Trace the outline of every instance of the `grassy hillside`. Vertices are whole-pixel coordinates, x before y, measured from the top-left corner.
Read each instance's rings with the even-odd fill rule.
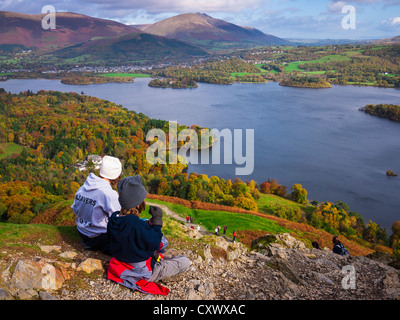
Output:
[[[192,209],[179,204],[171,203],[155,199],[150,199],[151,202],[157,203],[165,205],[180,216],[184,218],[191,215],[194,219],[193,223],[201,225],[210,232],[214,232],[215,226],[228,226],[228,234],[231,235],[234,230],[260,230],[269,233],[288,232],[288,230],[279,226],[276,221],[269,220],[262,217],[248,214],[214,210],[210,210]]]
[[[69,225],[51,225],[40,223],[22,224],[4,223],[0,222],[0,249],[0,269],[7,267],[1,265],[2,254],[14,254],[23,257],[33,256],[41,251],[38,245],[48,245],[46,246],[57,245],[63,247],[70,246],[79,251],[83,251],[80,237],[75,224],[75,218],[70,216],[69,221]],[[183,246],[190,249],[195,253],[197,249],[196,242],[187,236],[183,229],[179,227],[180,222],[164,214],[163,223],[163,232],[172,246],[176,248]],[[148,212],[149,206],[147,206],[145,211],[142,213],[141,218],[151,218]],[[70,203],[63,203],[56,206],[63,206],[66,212],[68,208],[72,212],[69,207]]]
[[[111,20],[101,19],[75,13],[65,12],[57,12],[56,23],[56,28],[50,31],[42,28],[41,21],[47,14],[38,14],[34,15],[12,12],[1,11],[0,14],[0,29],[1,35],[0,40],[0,44],[9,45],[18,45],[24,47],[35,47],[45,50],[53,48],[62,48],[71,45],[88,41],[93,38],[116,36],[133,32],[138,32],[136,28]]]
[[[147,33],[158,35],[187,42],[191,44],[212,50],[220,50],[238,47],[253,47],[258,45],[287,44],[288,41],[274,36],[266,34],[256,29],[247,27],[243,27],[218,19],[213,18],[204,13],[187,13],[171,17],[147,26],[143,30]]]
[[[288,233],[305,243],[311,248],[311,241],[318,241],[321,247],[332,248],[332,235],[325,231],[314,228],[306,224],[293,222],[271,215],[230,207],[226,207],[204,203],[193,202],[173,197],[161,197],[170,201],[160,200],[154,195],[149,195],[148,201],[154,203],[167,206],[170,210],[182,217],[193,216],[195,224],[199,224],[213,235],[215,227],[219,225],[228,227],[226,237],[231,240],[233,230],[237,231],[237,239],[244,244],[249,247],[253,239],[265,234]],[[72,199],[53,205],[42,214],[35,218],[32,224],[20,224],[0,223],[0,247],[14,248],[17,252],[21,251],[34,252],[37,248],[38,243],[45,245],[59,244],[64,241],[75,246],[80,246],[80,238],[75,227],[75,216],[70,208]],[[195,241],[189,239],[182,229],[178,227],[178,223],[183,223],[164,214],[164,222],[163,231],[165,235],[177,243],[196,247]],[[289,200],[272,195],[263,195],[259,200],[261,210],[272,212],[283,206],[311,211],[312,207],[305,207]],[[365,244],[351,241],[342,237],[342,241],[353,255],[366,255],[374,251]],[[149,218],[148,207],[142,214],[142,218]],[[56,225],[49,225],[45,223],[51,223]]]
[[[150,201],[156,203],[165,205],[173,211],[177,213],[182,217],[190,216],[194,216],[194,223],[198,223],[208,230],[209,232],[213,233],[216,226],[228,225],[228,238],[231,238],[233,230],[236,230],[238,234],[238,240],[249,247],[252,240],[267,233],[273,233],[288,232],[293,236],[306,243],[311,248],[312,241],[317,241],[321,247],[325,247],[332,248],[332,239],[333,235],[323,230],[317,229],[307,224],[303,223],[294,222],[272,215],[231,207],[222,206],[206,203],[192,202],[178,198],[153,195],[148,195]],[[292,201],[272,195],[262,195],[260,203],[268,204],[270,212],[277,210],[283,206],[295,208],[300,208],[308,211],[312,210],[312,207],[304,207]],[[366,255],[375,251],[362,241],[358,242],[341,237],[342,241],[349,250],[352,255]]]
[[[200,56],[204,56],[208,54],[201,49],[177,40],[169,39],[159,36],[142,33],[133,33],[117,37],[111,37],[92,40],[58,50],[51,54],[60,59],[69,59],[81,56],[86,55],[87,61],[96,61],[101,60],[114,61],[143,61],[163,58],[167,56],[175,57]]]
[[[283,198],[273,194],[263,194],[261,193],[259,198],[256,202],[260,212],[273,215],[272,214],[283,207],[294,210],[298,210],[298,209],[302,210],[306,213],[312,213],[316,207],[309,205],[306,206],[296,202]]]

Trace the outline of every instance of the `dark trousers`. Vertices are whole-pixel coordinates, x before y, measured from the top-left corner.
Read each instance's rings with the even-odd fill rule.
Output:
[[[103,233],[96,237],[92,238],[86,236],[79,232],[80,236],[81,236],[83,245],[84,245],[85,249],[95,251],[99,251],[105,253],[103,254],[111,255],[109,240],[107,233]]]

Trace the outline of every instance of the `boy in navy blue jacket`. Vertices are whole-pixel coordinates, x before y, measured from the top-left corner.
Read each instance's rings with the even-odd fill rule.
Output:
[[[155,293],[144,289],[143,283],[154,282],[186,271],[190,265],[190,261],[187,257],[181,256],[176,256],[170,259],[163,259],[161,252],[166,248],[167,242],[161,231],[163,223],[162,218],[163,213],[160,208],[153,206],[149,207],[149,212],[152,217],[149,221],[140,220],[140,214],[145,208],[145,200],[147,193],[141,182],[140,176],[126,177],[120,181],[117,186],[119,193],[119,201],[121,206],[121,210],[113,213],[108,224],[108,231],[110,242],[110,247],[113,258],[109,268],[109,278],[131,288],[151,293]]]

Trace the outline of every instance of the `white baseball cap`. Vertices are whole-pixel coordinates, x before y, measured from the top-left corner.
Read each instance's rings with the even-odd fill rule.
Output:
[[[111,156],[104,156],[102,160],[102,162],[100,170],[100,175],[105,178],[113,180],[117,178],[121,175],[122,171],[122,165],[119,159]]]

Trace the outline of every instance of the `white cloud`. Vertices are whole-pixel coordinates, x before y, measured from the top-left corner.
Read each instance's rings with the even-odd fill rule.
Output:
[[[334,1],[336,2],[329,3],[328,6],[328,11],[330,12],[337,13],[341,13],[343,7],[347,5],[347,3],[343,1]]]
[[[177,13],[188,12],[238,12],[247,8],[257,8],[261,3],[265,3],[267,0],[211,0],[145,0],[147,1],[139,0],[126,0],[118,1],[118,5],[116,6],[115,0],[83,0],[84,3],[94,5],[102,9],[107,9],[111,11],[116,7],[120,9],[133,10],[141,10],[151,14],[155,14],[169,12],[179,12]]]
[[[388,26],[400,26],[400,17],[393,17],[382,21],[382,24]]]

